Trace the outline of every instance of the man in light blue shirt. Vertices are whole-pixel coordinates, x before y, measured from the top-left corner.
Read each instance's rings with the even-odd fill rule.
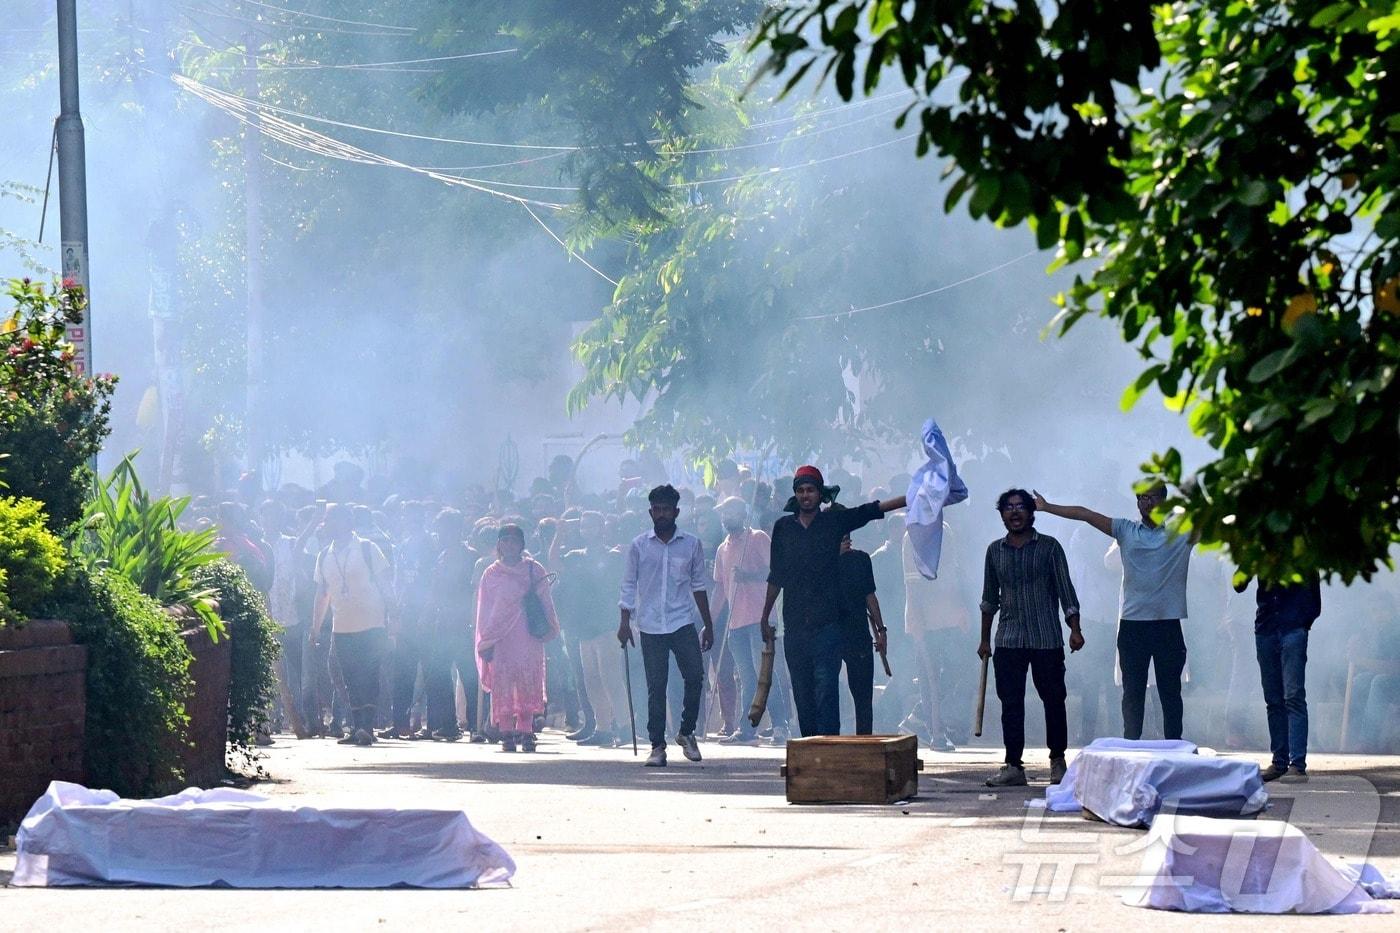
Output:
[[[687,759],[698,762],[701,758],[694,732],[698,718],[703,682],[702,651],[709,650],[713,642],[713,628],[706,591],[708,583],[702,544],[695,536],[677,529],[679,494],[670,484],[653,488],[648,497],[654,529],[635,538],[628,549],[619,603],[621,615],[618,639],[625,646],[633,641],[631,624],[634,614],[639,632],[648,694],[648,736],[652,747],[646,767],[666,766],[666,693],[670,655],[674,655],[684,683],[683,711],[677,741]],[[692,617],[697,608],[703,624],[703,631],[697,635]]]
[[[1152,513],[1166,498],[1166,488],[1160,487],[1135,495],[1141,520],[1108,517],[1083,507],[1052,505],[1036,492],[1036,510],[1086,523],[1115,539],[1119,548],[1123,570],[1117,643],[1123,690],[1122,707],[1125,739],[1141,739],[1149,666],[1155,671],[1165,739],[1181,739],[1183,728],[1183,704],[1180,687],[1187,654],[1180,621],[1187,616],[1186,588],[1190,553],[1195,540],[1190,536],[1174,534],[1156,522]]]

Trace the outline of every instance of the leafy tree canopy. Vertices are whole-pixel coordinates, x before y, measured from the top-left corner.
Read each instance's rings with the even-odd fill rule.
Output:
[[[1400,359],[1400,113],[1400,4],[1375,0],[1155,4],[1107,0],[1062,3],[914,0],[810,0],[776,5],[765,12],[752,44],[768,53],[761,72],[786,75],[791,89],[816,65],[832,75],[842,97],[871,92],[893,71],[922,98],[898,119],[918,121],[918,152],[947,156],[953,175],[947,210],[966,198],[968,213],[1008,227],[1028,223],[1043,247],[1059,247],[1055,266],[1082,261],[1091,266],[1059,297],[1061,334],[1086,314],[1115,320],[1149,365],[1123,397],[1127,406],[1154,383],[1216,451],[1216,459],[1191,472],[1173,448],[1145,463],[1147,479],[1179,485],[1180,526],[1227,547],[1242,572],[1282,581],[1312,570],[1370,579],[1400,537],[1400,385],[1394,378]],[[960,81],[956,100],[940,104],[933,92]]]
[[[442,42],[451,41],[454,27],[469,23],[478,34],[491,35],[517,50],[484,73],[446,72],[426,85],[427,96],[448,110],[478,113],[504,108],[528,108],[537,120],[571,129],[578,149],[564,159],[567,173],[578,181],[582,209],[608,220],[659,219],[671,197],[644,167],[658,157],[658,145],[698,103],[689,91],[697,69],[727,59],[726,39],[733,40],[747,31],[763,6],[756,0],[623,0],[607,3],[580,3],[567,0],[502,4],[485,0],[440,0]]]

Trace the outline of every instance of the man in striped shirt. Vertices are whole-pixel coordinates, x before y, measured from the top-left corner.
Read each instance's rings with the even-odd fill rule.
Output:
[[[1053,538],[1034,531],[1035,500],[1023,489],[1011,489],[1001,495],[996,505],[1008,534],[990,544],[986,554],[981,613],[981,641],[978,656],[992,659],[1006,754],[1004,767],[985,783],[989,786],[1024,786],[1027,782],[1023,764],[1026,674],[1028,669],[1045,709],[1047,741],[1051,762],[1051,784],[1057,784],[1064,775],[1067,739],[1066,696],[1063,642],[1057,610],[1061,609],[1071,633],[1069,643],[1072,652],[1083,647],[1078,604],[1062,546]],[[993,651],[991,630],[993,617],[1000,614]]]

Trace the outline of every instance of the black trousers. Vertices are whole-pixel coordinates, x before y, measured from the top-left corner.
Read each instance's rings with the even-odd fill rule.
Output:
[[[1149,663],[1155,673],[1158,695],[1163,715],[1164,739],[1181,739],[1183,731],[1183,709],[1181,678],[1185,667],[1187,653],[1180,620],[1120,620],[1117,643],[1122,679],[1123,736],[1134,740],[1142,738]]]
[[[477,732],[478,676],[474,648],[474,630],[462,619],[437,622],[434,628],[431,643],[426,650],[424,671],[426,706],[426,725],[430,730],[451,733],[462,731]],[[466,705],[467,721],[459,727],[456,716],[455,694],[452,674],[455,667],[462,682]]]
[[[845,633],[842,660],[845,666],[848,687],[854,705],[855,735],[870,735],[873,731],[873,713],[874,655],[872,638],[869,630],[862,630]]]
[[[670,658],[674,656],[684,684],[684,695],[679,733],[686,736],[694,733],[698,717],[704,678],[702,655],[698,633],[694,625],[690,624],[668,634],[656,634],[640,633],[640,644],[646,678],[648,715],[647,724],[648,739],[653,747],[666,745],[667,689]]]
[[[1045,711],[1047,742],[1051,759],[1064,757],[1068,740],[1067,727],[1064,653],[1062,649],[996,648],[993,654],[996,692],[1001,705],[1001,721],[1006,754],[1005,764],[1022,767],[1025,741],[1025,712],[1024,708],[1026,677],[1028,669]]]
[[[393,727],[400,732],[408,732],[418,673],[421,664],[426,670],[426,652],[429,641],[421,627],[415,624],[403,626],[396,638],[393,651],[393,675],[391,697]]]
[[[784,655],[789,672],[800,732],[803,737],[819,735],[838,735],[840,730],[839,677],[843,657],[841,631],[837,625],[832,624],[811,628],[787,628],[784,638]]]
[[[333,637],[334,650],[344,678],[351,708],[352,729],[373,730],[379,692],[381,664],[388,647],[387,631],[382,627],[354,633],[335,633]]]

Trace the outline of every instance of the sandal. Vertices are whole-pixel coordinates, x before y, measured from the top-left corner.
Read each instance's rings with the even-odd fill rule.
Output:
[[[536,736],[532,733],[527,733],[522,735],[521,743],[522,751],[532,753],[536,751]]]

